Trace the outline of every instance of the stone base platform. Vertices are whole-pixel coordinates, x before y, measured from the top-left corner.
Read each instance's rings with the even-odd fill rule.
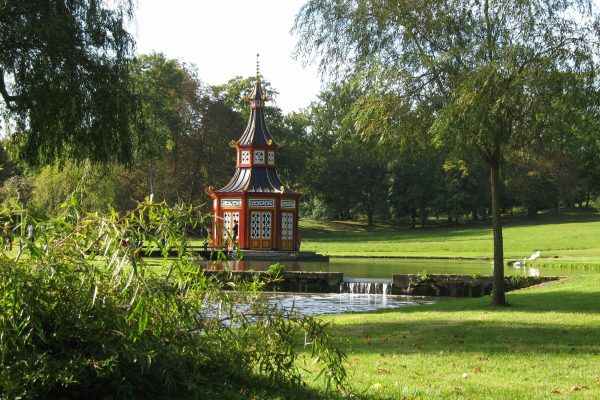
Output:
[[[329,256],[307,251],[286,251],[264,250],[260,251],[256,250],[245,250],[235,251],[196,246],[190,246],[187,250],[205,260],[216,260],[223,256],[228,260],[232,261],[236,260],[243,261],[270,261],[274,262],[283,261],[299,261],[322,262],[329,262]],[[163,257],[161,250],[155,250],[153,251],[145,251],[141,254],[146,257]],[[169,250],[169,256],[176,256],[176,250]]]
[[[323,255],[308,251],[271,251],[241,250],[241,260],[248,261],[306,261],[329,262],[329,256]]]

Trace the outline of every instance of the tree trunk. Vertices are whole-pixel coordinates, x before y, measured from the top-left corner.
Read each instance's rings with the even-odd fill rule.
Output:
[[[150,157],[147,164],[148,168],[148,179],[149,191],[148,195],[150,195],[154,194],[155,185],[154,184],[154,173],[152,160]]]
[[[494,247],[493,292],[492,305],[506,305],[505,293],[504,276],[503,247],[502,226],[500,200],[499,163],[497,159],[491,166],[491,186],[492,208],[493,237]]]
[[[561,211],[561,196],[562,186],[559,178],[558,190],[557,199],[557,215],[560,215]]]

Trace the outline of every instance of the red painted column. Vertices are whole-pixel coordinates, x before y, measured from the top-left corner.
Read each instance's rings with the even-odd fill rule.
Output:
[[[281,208],[281,195],[274,198],[275,205],[274,203],[274,217],[273,238],[274,236],[273,244],[273,248],[277,250],[281,250],[281,229],[280,229],[282,221]]]

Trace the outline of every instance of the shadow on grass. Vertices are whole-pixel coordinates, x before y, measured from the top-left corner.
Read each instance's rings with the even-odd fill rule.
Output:
[[[530,354],[551,354],[600,355],[600,331],[595,327],[573,327],[567,328],[559,325],[518,323],[509,324],[492,321],[451,321],[434,323],[409,321],[398,323],[373,323],[352,326],[352,331],[343,331],[347,340],[349,354],[382,354],[389,353],[410,354],[423,353],[428,354],[459,353],[509,354],[513,353]]]
[[[408,314],[426,312],[454,312],[477,311],[492,313],[507,312],[512,313],[526,312],[545,313],[579,313],[600,314],[600,287],[594,291],[582,291],[574,289],[565,288],[541,291],[536,287],[530,288],[507,293],[508,306],[504,307],[492,306],[490,296],[473,299],[445,299],[432,306],[422,307],[407,307],[401,311]],[[397,310],[383,310],[382,313],[399,311]],[[551,282],[550,285],[561,284],[561,282]]]
[[[244,380],[239,380],[235,382],[213,382],[204,388],[204,393],[197,398],[233,400],[263,399],[284,400],[315,400],[340,399],[341,395],[336,392],[327,392],[314,389],[301,385],[297,385],[289,383],[275,385],[271,382],[266,381],[262,379],[250,377]]]
[[[363,242],[368,241],[373,242],[377,241],[386,242],[392,241],[396,242],[403,241],[424,241],[428,242],[435,241],[470,240],[491,240],[491,227],[474,227],[468,228],[464,226],[452,227],[420,230],[400,228],[394,229],[377,229],[360,231],[352,230],[344,230],[334,231],[318,227],[302,227],[304,239],[316,242],[337,242],[341,240],[345,242]]]
[[[491,236],[491,219],[476,221],[469,221],[459,225],[447,226],[437,224],[423,228],[413,228],[406,226],[379,223],[371,227],[361,221],[320,221],[308,226],[302,227],[302,231],[306,239],[322,242],[343,240],[350,241],[409,240],[434,237],[442,239],[462,238],[476,236]],[[504,227],[541,226],[548,225],[579,223],[600,222],[600,213],[586,210],[571,210],[560,215],[541,215],[535,218],[508,215],[503,217],[503,223]]]
[[[490,298],[445,301],[429,306],[406,307],[401,310],[383,310],[375,321],[338,326],[348,340],[350,353],[383,353],[390,352],[406,354],[426,353],[435,354],[442,352],[501,354],[519,353],[524,354],[555,354],[600,355],[600,329],[588,319],[600,313],[600,291],[579,291],[564,289],[538,292],[534,290],[522,291],[517,295],[508,297],[511,307],[495,307],[490,304]],[[583,314],[575,320],[571,315],[568,322],[564,323],[560,314]],[[531,318],[524,317],[522,313],[531,313]],[[385,314],[390,314],[390,321],[385,321]]]

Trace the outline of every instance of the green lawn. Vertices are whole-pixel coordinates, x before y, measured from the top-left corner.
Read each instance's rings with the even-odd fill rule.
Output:
[[[303,234],[302,249],[335,256],[378,256],[472,258],[492,258],[492,230],[489,222],[461,225],[454,227],[409,228],[380,225],[370,228],[360,222],[328,222],[304,220],[299,224]],[[513,219],[506,221],[504,227],[505,257],[517,259],[530,255],[536,250],[541,250],[545,262],[557,262],[565,264],[600,264],[600,213],[579,213],[573,212],[561,217],[541,217],[537,220]]]
[[[350,381],[355,391],[374,399],[600,399],[600,284],[600,274],[583,278],[579,277],[510,293],[507,297],[512,306],[505,308],[493,308],[488,298],[442,301],[434,305],[418,306],[365,314],[348,314],[332,317],[343,341],[349,360]]]
[[[375,399],[600,399],[600,274],[582,276],[510,293],[506,297],[512,306],[504,308],[492,308],[490,297],[442,301],[435,304],[369,313],[348,314],[330,317],[339,331],[348,357],[348,368],[353,389],[361,396]],[[328,222],[302,221],[303,249],[336,256],[372,256],[470,258],[492,258],[492,235],[489,223],[467,224],[456,227],[413,229],[381,225],[370,228],[359,222]],[[559,218],[546,216],[534,221],[523,219],[508,219],[504,227],[505,253],[507,259],[519,259],[541,249],[543,257],[536,265],[551,264],[557,266],[600,266],[600,214],[572,212]]]

